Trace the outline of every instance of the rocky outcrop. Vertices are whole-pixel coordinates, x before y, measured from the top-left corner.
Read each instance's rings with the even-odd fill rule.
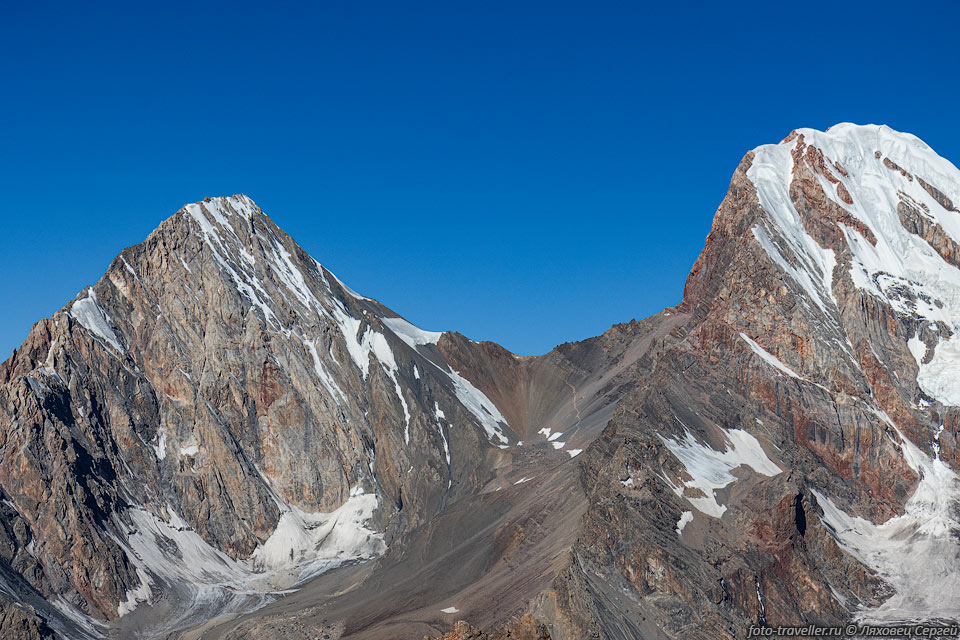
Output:
[[[19,604],[0,597],[0,637],[21,640],[44,640],[56,638],[54,631],[36,613],[25,608]]]
[[[423,640],[551,640],[549,633],[544,625],[536,620],[532,615],[526,614],[520,619],[507,624],[499,629],[489,633],[485,633],[474,627],[465,621],[458,621],[454,626],[454,630],[440,637],[432,638],[425,636]]]

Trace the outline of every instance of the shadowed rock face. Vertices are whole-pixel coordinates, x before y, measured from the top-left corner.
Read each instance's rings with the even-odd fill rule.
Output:
[[[19,640],[36,640],[47,639],[56,637],[52,629],[45,624],[43,620],[32,611],[22,609],[20,605],[14,603],[4,598],[0,598],[0,637],[15,638]]]
[[[101,281],[34,330],[0,370],[0,564],[1,623],[65,637],[283,637],[418,638],[443,636],[462,617],[453,637],[648,638],[740,638],[749,624],[839,623],[855,617],[884,621],[960,617],[956,447],[960,331],[959,172],[917,139],[882,127],[839,125],[825,133],[805,129],[747,154],[737,169],[678,307],[536,357],[517,357],[496,344],[418,330],[378,302],[354,293],[305,253],[244,195],[185,206],[140,244],[122,251]]]

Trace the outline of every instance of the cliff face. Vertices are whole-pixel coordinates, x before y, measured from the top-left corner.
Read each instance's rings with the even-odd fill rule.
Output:
[[[268,592],[290,586],[344,561],[376,557],[395,538],[428,518],[450,500],[473,491],[488,479],[491,461],[518,439],[492,401],[448,365],[437,345],[441,335],[420,331],[375,301],[353,293],[305,253],[245,196],[189,204],[138,245],[121,252],[104,277],[56,315],[37,324],[21,348],[0,368],[0,482],[7,511],[8,563],[41,595],[85,616],[88,632],[149,602],[182,609],[174,626],[211,612],[249,606]]]
[[[571,638],[597,632],[606,637],[744,637],[746,624],[838,623],[855,616],[877,621],[955,619],[960,615],[958,546],[957,415],[953,352],[960,278],[952,247],[960,227],[953,201],[960,192],[960,172],[917,139],[883,127],[839,125],[825,133],[804,130],[748,154],[737,169],[703,251],[688,279],[681,309],[691,318],[636,370],[638,389],[622,400],[610,424],[582,458],[581,479],[591,498],[571,564],[555,585],[565,628]]]
[[[736,171],[678,307],[530,359],[458,334],[422,332],[379,303],[354,293],[308,255],[245,196],[212,199],[183,208],[138,245],[122,251],[103,278],[50,319],[39,322],[0,372],[0,625],[33,625],[26,637],[164,637],[203,624],[206,638],[290,637],[413,638],[443,635],[462,616],[457,633],[509,634],[514,627],[554,638],[740,638],[750,623],[788,624],[960,617],[957,452],[960,303],[960,172],[914,137],[882,127],[839,125],[824,133],[806,129],[747,154]]]

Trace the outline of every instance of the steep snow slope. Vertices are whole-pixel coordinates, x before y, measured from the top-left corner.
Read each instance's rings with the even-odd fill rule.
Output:
[[[834,205],[864,225],[858,228],[839,221],[851,256],[846,267],[856,286],[891,306],[897,313],[914,319],[919,331],[910,338],[921,361],[918,382],[927,394],[946,405],[960,405],[958,333],[960,329],[960,273],[953,250],[960,240],[960,215],[952,202],[960,202],[960,171],[915,136],[894,131],[886,126],[839,124],[825,132],[798,128],[797,137],[823,154],[824,171],[816,176],[821,188]],[[790,265],[777,248],[767,241],[768,225],[760,224],[751,229],[770,256],[805,290],[810,300],[827,306],[833,298],[831,281],[837,260],[834,250],[821,247],[808,232],[789,195],[794,176],[794,145],[788,142],[759,147],[749,172],[769,221],[792,249],[794,261]],[[930,242],[902,222],[905,208],[937,233]],[[925,342],[924,355],[920,355],[916,341]]]

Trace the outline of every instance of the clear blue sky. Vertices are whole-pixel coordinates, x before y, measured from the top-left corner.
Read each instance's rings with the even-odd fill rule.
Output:
[[[208,196],[245,192],[311,253],[357,291],[377,298],[426,330],[455,329],[475,339],[492,339],[519,353],[534,354],[675,304],[739,159],[751,147],[780,140],[798,126],[824,128],[841,121],[882,123],[917,134],[944,156],[960,164],[958,3],[763,3],[521,2],[365,2],[178,4],[8,2],[0,25],[0,214],[0,360],[24,339],[33,321],[51,314],[100,276],[120,249],[138,242],[183,204]]]

